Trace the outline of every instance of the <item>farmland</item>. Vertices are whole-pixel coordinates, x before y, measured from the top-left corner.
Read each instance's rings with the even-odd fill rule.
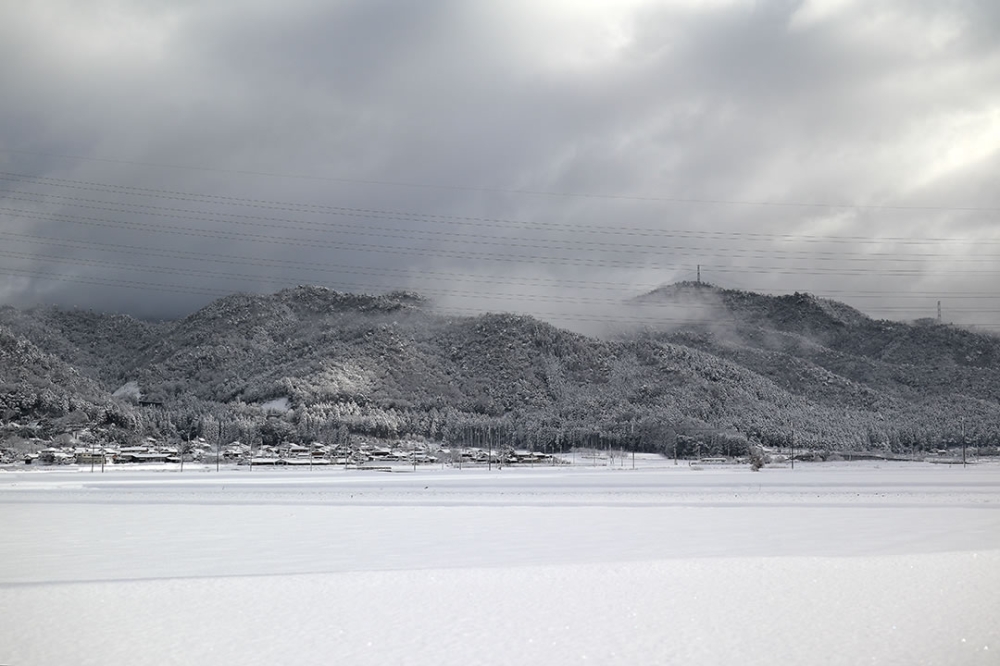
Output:
[[[167,663],[486,663],[840,663],[992,663],[1000,638],[995,624],[1000,598],[1000,465],[988,462],[964,467],[921,463],[818,463],[751,471],[746,467],[676,465],[658,456],[639,456],[636,468],[576,465],[483,469],[396,466],[391,473],[337,468],[244,468],[189,465],[182,475],[169,466],[116,466],[92,475],[87,467],[11,468],[0,474],[0,511],[6,528],[0,541],[0,614],[5,618],[2,663],[162,664]]]

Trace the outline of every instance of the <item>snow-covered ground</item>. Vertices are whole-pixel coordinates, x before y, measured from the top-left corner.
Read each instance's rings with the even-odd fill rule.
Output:
[[[393,473],[336,469],[215,469],[199,466],[123,469],[11,468],[0,472],[0,664],[714,664],[1000,664],[1000,465],[981,463],[968,467],[911,463],[823,463],[751,472],[747,468],[674,466],[656,458],[640,458],[634,471],[629,466],[480,469],[396,468]]]

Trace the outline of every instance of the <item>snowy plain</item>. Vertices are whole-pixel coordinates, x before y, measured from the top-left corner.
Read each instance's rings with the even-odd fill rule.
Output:
[[[253,469],[163,465],[157,468],[119,466],[91,474],[89,467],[0,470],[0,664],[805,664],[1000,664],[1000,465],[983,461],[969,467],[916,463],[814,463],[752,472],[745,467],[693,467],[641,456],[634,471],[626,460],[613,467],[564,466],[494,470],[398,466],[391,472],[332,469]]]

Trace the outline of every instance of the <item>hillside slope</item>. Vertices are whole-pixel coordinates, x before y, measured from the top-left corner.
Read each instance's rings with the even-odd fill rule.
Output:
[[[935,447],[956,439],[964,429],[971,442],[988,443],[1000,436],[1000,339],[950,327],[877,321],[846,305],[803,294],[775,297],[683,282],[648,293],[630,303],[644,326],[605,340],[579,335],[526,316],[495,314],[461,318],[439,316],[430,303],[411,293],[364,296],[305,286],[270,295],[229,295],[181,320],[153,325],[120,316],[53,310],[0,310],[9,345],[29,345],[15,355],[35,360],[2,363],[8,397],[35,380],[62,387],[92,411],[107,401],[129,414],[143,433],[224,432],[226,437],[259,437],[263,428],[297,439],[326,437],[346,431],[385,437],[416,435],[449,440],[467,437],[471,431],[503,432],[513,445],[554,446],[607,441],[649,449],[668,448],[678,441],[709,447],[748,441],[846,449]],[[133,381],[145,406],[128,390],[113,400],[108,395]],[[25,403],[6,417],[26,416],[42,407]]]

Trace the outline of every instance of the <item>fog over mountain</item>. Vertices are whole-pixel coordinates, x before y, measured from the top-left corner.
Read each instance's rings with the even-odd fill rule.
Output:
[[[266,294],[308,283],[357,294],[414,291],[454,317],[509,311],[592,336],[641,315],[620,305],[665,283],[702,279],[732,290],[777,294],[809,293],[842,302],[876,319],[936,318],[940,300],[944,322],[999,330],[1000,213],[1000,5],[979,0],[949,2],[833,0],[575,0],[407,3],[390,0],[169,2],[47,0],[0,6],[0,90],[0,305],[91,309],[149,320],[181,318],[231,293]]]
[[[47,307],[30,309],[0,308],[0,424],[7,440],[51,436],[88,426],[94,437],[124,443],[150,436],[170,441],[197,435],[224,442],[341,441],[358,436],[464,442],[502,433],[506,445],[543,449],[599,444],[668,452],[677,444],[682,454],[739,452],[752,443],[817,450],[911,452],[968,443],[993,447],[1000,438],[1000,338],[929,320],[910,323],[876,320],[844,304],[803,293],[771,296],[685,281],[655,290],[625,305],[633,322],[601,337],[583,336],[524,315],[495,314],[461,317],[438,313],[433,302],[409,291],[369,296],[303,286],[268,295],[234,294],[215,301],[184,319],[149,324],[124,316]],[[676,312],[702,313],[680,324]]]

